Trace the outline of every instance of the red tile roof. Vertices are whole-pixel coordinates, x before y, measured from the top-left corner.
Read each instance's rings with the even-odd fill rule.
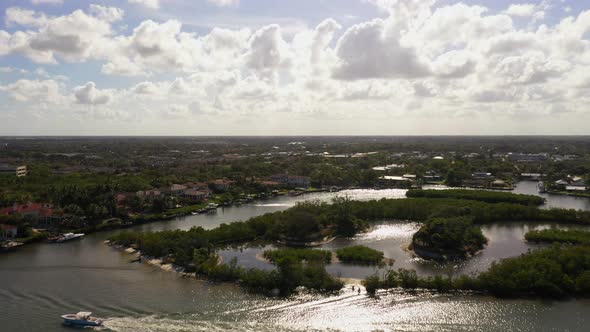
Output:
[[[51,204],[43,203],[29,203],[27,204],[15,205],[11,207],[8,207],[0,209],[0,215],[26,214],[29,213],[38,213],[43,216],[51,216],[54,214],[54,210]]]

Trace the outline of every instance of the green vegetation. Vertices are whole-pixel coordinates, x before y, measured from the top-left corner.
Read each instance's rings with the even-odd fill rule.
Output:
[[[279,290],[284,294],[298,286],[304,286],[314,289],[333,290],[334,284],[323,268],[324,260],[320,265],[310,262],[303,263],[299,256],[290,253],[273,259],[278,267],[279,278],[261,271],[253,271],[249,274],[231,265],[216,265],[215,251],[229,245],[253,242],[269,243],[287,239],[296,239],[300,241],[309,241],[337,234],[349,234],[363,230],[369,221],[377,220],[400,219],[425,222],[424,228],[416,234],[416,239],[446,255],[450,252],[472,253],[478,250],[485,242],[480,230],[474,225],[501,221],[508,222],[538,221],[564,223],[590,224],[590,212],[559,209],[539,209],[535,206],[505,203],[492,204],[478,201],[451,199],[412,198],[408,199],[385,199],[370,201],[351,201],[347,199],[336,200],[331,204],[315,202],[302,203],[284,211],[266,214],[245,221],[222,225],[209,231],[197,226],[187,231],[139,232],[123,232],[109,238],[116,243],[136,247],[146,255],[164,258],[169,261],[204,275],[213,280],[242,280],[243,286],[266,292],[267,286],[258,286],[257,281],[263,280],[270,285],[280,285]],[[433,283],[439,287],[444,287],[444,279],[437,278],[420,280],[424,284]],[[412,272],[403,272],[404,285],[412,285]],[[195,249],[206,252],[205,259],[195,259]],[[478,281],[462,279],[463,283],[469,285]],[[291,274],[293,282],[283,279]],[[277,283],[270,283],[270,278]]]
[[[336,252],[338,259],[345,263],[354,263],[361,264],[378,265],[382,263],[384,258],[383,252],[364,246],[359,245],[357,246],[346,247],[338,250]]]
[[[481,291],[500,297],[514,297],[525,296],[549,298],[580,297],[590,297],[590,246],[558,246],[530,252],[517,257],[505,259],[497,263],[493,263],[489,270],[474,277],[464,275],[453,279],[440,276],[425,278],[418,277],[415,271],[400,269],[396,271],[391,269],[381,278],[374,275],[363,280],[369,294],[374,294],[377,289],[385,289],[399,287],[410,289],[421,288],[440,291],[463,290]]]
[[[318,262],[322,262],[328,264],[331,262],[332,254],[330,251],[314,249],[296,249],[286,248],[284,249],[267,250],[263,252],[263,257],[273,263],[276,263],[284,259],[288,258],[293,261]]]
[[[581,244],[590,244],[590,232],[586,231],[576,230],[568,230],[546,229],[547,230],[534,231],[530,231],[525,234],[525,240],[532,242],[543,242],[558,243]]]
[[[235,257],[227,264],[217,264],[218,258],[211,250],[202,248],[194,250],[193,265],[197,274],[204,276],[213,281],[224,282],[237,282],[242,286],[250,290],[270,295],[289,295],[298,287],[304,287],[308,289],[323,292],[332,292],[340,290],[344,286],[342,282],[328,274],[325,269],[325,257],[331,257],[331,253],[319,250],[304,250],[299,253],[294,250],[283,250],[267,251],[272,257],[277,269],[269,271],[254,268],[245,269],[237,265],[237,261]],[[308,257],[304,263],[302,257]]]
[[[544,199],[540,196],[516,194],[503,192],[499,192],[480,190],[454,189],[444,190],[415,190],[410,190],[406,193],[406,197],[415,198],[423,197],[428,198],[447,198],[480,201],[490,203],[508,203],[526,205],[540,205],[544,204]]]
[[[459,217],[457,218],[437,218],[429,220],[414,234],[412,242],[412,248],[416,254],[424,258],[432,259],[451,258],[464,258],[465,256],[472,255],[483,248],[487,241],[479,227],[473,225],[472,219],[467,217]]]

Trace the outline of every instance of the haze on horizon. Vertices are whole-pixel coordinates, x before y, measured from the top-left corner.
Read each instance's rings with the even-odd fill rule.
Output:
[[[577,135],[588,134],[590,90],[590,2],[570,0],[438,0],[310,0],[288,1],[258,0],[104,0],[84,1],[62,0],[4,0],[0,5],[0,135],[492,135],[496,134]]]

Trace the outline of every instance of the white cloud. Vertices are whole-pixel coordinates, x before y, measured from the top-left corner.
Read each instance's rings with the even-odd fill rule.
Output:
[[[39,27],[44,25],[48,22],[48,17],[42,13],[36,13],[35,11],[29,10],[24,9],[16,7],[11,7],[6,9],[5,14],[5,22],[7,26],[18,25],[32,27]]]
[[[30,1],[33,5],[48,4],[63,4],[63,0],[30,0]]]
[[[286,58],[286,44],[282,38],[280,27],[277,25],[269,25],[258,30],[250,39],[250,47],[248,51],[245,55],[245,61],[246,67],[251,69],[263,76],[271,76],[275,74],[281,65],[285,64]]]
[[[89,8],[91,13],[101,20],[108,22],[114,22],[122,20],[124,13],[122,9],[114,7],[108,7],[92,4],[91,4]]]
[[[128,0],[129,3],[134,4],[140,5],[150,9],[159,9],[160,7],[160,1],[158,0]]]
[[[430,72],[428,65],[417,53],[414,48],[407,46],[402,46],[396,34],[388,31],[388,26],[386,21],[378,19],[368,22],[362,23],[349,28],[339,40],[336,51],[341,63],[334,73],[334,78],[347,80],[381,78],[411,78],[427,76]]]
[[[109,62],[103,65],[101,69],[101,73],[109,75],[128,76],[146,76],[150,74],[146,72],[137,64],[131,61],[128,57],[123,56],[119,56],[114,58]]]
[[[61,103],[65,98],[60,92],[60,86],[58,82],[50,79],[46,80],[33,80],[21,79],[13,83],[4,86],[0,86],[0,91],[3,91],[9,94],[12,99],[19,102],[25,102],[34,104],[45,103]]]
[[[539,18],[550,9],[550,1],[540,1],[525,15],[522,9],[509,8],[498,13],[483,6],[462,3],[433,5],[434,1],[406,0],[367,0],[381,8],[380,17],[349,26],[328,18],[313,28],[301,24],[292,34],[285,31],[286,21],[277,20],[278,24],[259,23],[260,28],[252,31],[239,21],[237,29],[216,27],[207,32],[184,25],[178,20],[163,15],[131,25],[133,21],[126,21],[122,9],[95,5],[58,16],[53,16],[37,11],[12,7],[5,11],[6,31],[0,29],[0,57],[8,55],[25,57],[36,63],[61,65],[46,68],[52,74],[39,72],[39,80],[22,80],[2,85],[0,89],[18,105],[53,102],[91,117],[121,119],[131,110],[160,119],[177,119],[177,124],[198,114],[222,114],[228,126],[239,118],[263,116],[279,123],[300,119],[300,128],[306,128],[304,120],[341,120],[353,129],[362,124],[379,126],[393,115],[408,115],[402,118],[447,117],[482,115],[498,107],[506,116],[522,113],[526,108],[541,115],[581,113],[590,100],[590,85],[587,74],[590,57],[590,9],[553,22]],[[123,76],[144,76],[143,81],[113,90],[97,88],[93,82],[73,88],[57,74],[71,62],[89,62],[89,70],[98,66],[101,74]],[[107,88],[112,77],[101,78],[101,87]],[[129,25],[129,30],[121,30],[119,23]],[[1,67],[0,72],[9,72],[11,67]],[[101,105],[101,107],[84,107],[79,105]]]
[[[109,103],[112,99],[112,92],[104,90],[100,90],[96,88],[96,84],[93,82],[87,82],[85,85],[76,87],[74,90],[74,95],[76,99],[77,103],[81,104],[96,105],[100,105]]]
[[[240,0],[206,0],[210,3],[216,6],[221,7],[235,7],[239,5],[240,4]]]
[[[534,4],[526,3],[524,4],[511,4],[505,11],[506,14],[511,16],[522,17],[529,17],[534,15],[536,11],[536,5]]]

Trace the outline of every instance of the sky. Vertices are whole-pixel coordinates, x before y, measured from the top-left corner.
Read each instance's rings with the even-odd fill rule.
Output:
[[[561,0],[296,0],[1,0],[0,11],[0,135],[181,135],[185,136],[214,135],[590,135],[590,0]]]

